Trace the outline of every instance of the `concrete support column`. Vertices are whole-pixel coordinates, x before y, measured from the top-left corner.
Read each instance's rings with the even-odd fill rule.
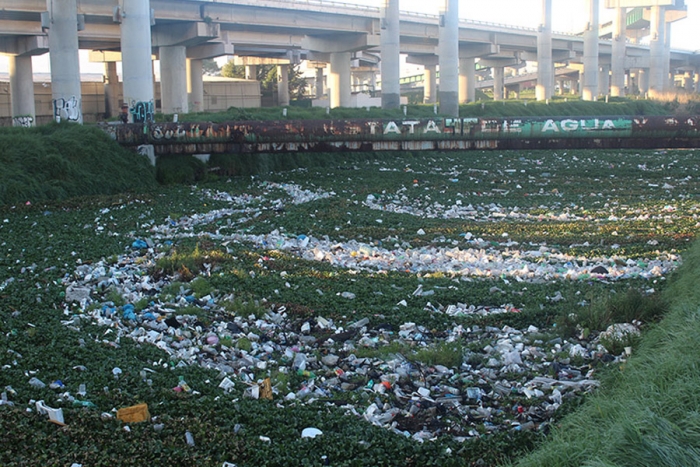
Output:
[[[459,15],[458,0],[443,0],[440,8],[439,25],[439,43],[438,47],[440,74],[439,96],[440,110],[441,114],[454,117],[459,117],[459,81],[458,77],[459,55]]]
[[[245,79],[248,80],[257,80],[257,65],[246,65],[245,68]]]
[[[612,62],[611,63],[612,74],[610,95],[614,97],[622,97],[625,93],[625,73],[624,62],[626,54],[626,28],[627,8],[616,7],[613,22]]]
[[[494,101],[499,101],[503,100],[504,96],[504,67],[493,67],[492,71],[494,83],[493,88],[493,97]]]
[[[521,84],[519,83],[517,83],[513,85],[513,87],[514,99],[519,100],[521,96]]]
[[[289,83],[288,75],[289,69],[289,65],[277,65],[277,80],[278,106],[289,106],[290,102]]]
[[[9,71],[10,89],[11,107],[13,122],[13,126],[19,126],[28,127],[36,125],[35,95],[34,94],[33,72],[31,56],[16,56],[14,55],[9,57]]]
[[[118,99],[119,93],[119,83],[117,71],[117,62],[104,62],[105,72],[104,92],[105,96],[105,117],[116,117],[120,112]]]
[[[204,94],[203,71],[203,60],[187,59],[188,90],[189,98],[189,112],[204,112]]]
[[[538,30],[537,46],[538,74],[536,89],[536,100],[541,101],[551,98],[554,90],[554,67],[552,53],[552,0],[542,0],[542,18]]]
[[[600,66],[599,79],[599,94],[605,96],[610,95],[610,74],[611,66],[606,64]]]
[[[570,93],[571,95],[575,95],[579,94],[580,83],[580,79],[572,79],[570,82]]]
[[[399,15],[399,0],[383,0],[380,22],[381,24],[381,65],[382,85],[381,101],[383,109],[398,109],[400,106],[400,38]]]
[[[665,7],[661,6],[651,6],[651,12],[650,25],[651,29],[650,52],[649,89],[649,94],[651,98],[658,98],[663,94],[666,80],[665,75],[668,71],[668,67],[664,64],[665,52]]]
[[[187,97],[186,46],[159,47],[161,84],[161,106],[163,114],[187,113],[189,109]]]
[[[424,97],[423,102],[427,104],[433,104],[437,102],[436,83],[437,83],[436,72],[436,65],[426,65],[424,68]]]
[[[639,69],[638,74],[638,86],[640,94],[645,95],[650,92],[650,75],[649,70],[645,69]]]
[[[321,99],[324,94],[324,68],[316,68],[315,83],[315,95],[316,99]]]
[[[591,101],[596,100],[599,92],[599,87],[598,83],[599,75],[598,71],[599,69],[598,61],[599,57],[599,0],[586,0],[589,12],[589,22],[584,33],[584,81],[582,99],[586,101]]]
[[[123,96],[124,103],[129,106],[128,122],[148,122],[153,121],[155,112],[154,97],[154,84],[153,63],[151,57],[151,33],[150,0],[122,0],[123,9],[127,14],[122,16],[120,31],[121,36]]]
[[[79,123],[83,123],[81,91],[77,21],[77,0],[64,0],[59,3],[51,0],[47,0],[47,8],[50,22],[48,31],[49,49],[54,117],[56,121],[67,121]]]
[[[683,84],[684,90],[689,93],[690,93],[694,92],[694,87],[695,89],[693,78],[694,80],[694,73],[691,71],[687,71],[684,73]]]
[[[664,58],[664,76],[666,80],[665,82],[664,89],[667,92],[675,91],[674,71],[671,67],[670,59],[671,57],[671,29],[672,23],[667,22],[665,26]]]
[[[475,58],[461,58],[459,61],[459,103],[464,104],[476,101],[476,91]]]
[[[561,79],[556,80],[557,84],[558,84],[559,90],[557,93],[559,95],[563,95],[564,93],[564,86],[565,80]]]
[[[695,90],[693,90],[697,93],[700,93],[700,70],[696,70],[695,73],[695,77],[694,81],[695,85]]]
[[[330,58],[329,88],[330,108],[343,107],[349,107],[351,103],[351,54],[348,52],[341,52],[339,53],[331,53]]]

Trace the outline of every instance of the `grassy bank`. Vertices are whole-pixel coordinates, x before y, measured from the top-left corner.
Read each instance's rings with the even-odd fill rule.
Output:
[[[102,131],[94,127],[68,124],[52,124],[35,128],[1,128],[0,134],[0,205],[9,205],[29,202],[33,203],[45,201],[100,194],[110,194],[151,189],[156,185],[153,171],[144,157],[122,148],[115,143]]]
[[[557,98],[548,103],[532,101],[485,101],[460,106],[460,117],[542,116],[591,116],[614,115],[664,115],[673,114],[679,107],[673,102],[668,103],[620,98],[613,98],[608,102],[586,102],[575,99]],[[284,116],[282,108],[231,108],[224,112],[216,113],[192,113],[179,115],[179,121],[206,121],[219,122],[253,120],[277,120],[369,118],[429,118],[435,116],[435,107],[431,105],[408,105],[404,116],[403,108],[398,110],[388,110],[377,108],[337,108],[328,110],[319,107],[313,108],[288,107]],[[172,121],[172,115],[158,115],[159,121]],[[437,109],[439,115],[439,105]]]
[[[515,465],[523,467],[529,466],[648,467],[700,466],[700,353],[697,346],[700,324],[698,306],[700,295],[697,284],[700,279],[700,243],[685,255],[684,264],[665,293],[672,302],[672,310],[665,320],[646,335],[638,351],[605,381],[604,388],[590,399],[579,411],[567,417],[556,429],[550,439],[538,450]]]

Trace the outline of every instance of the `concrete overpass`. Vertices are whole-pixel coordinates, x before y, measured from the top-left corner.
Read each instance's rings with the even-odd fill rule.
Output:
[[[525,61],[538,61],[538,98],[548,98],[554,92],[554,64],[582,63],[594,73],[583,73],[589,98],[597,98],[599,76],[615,63],[622,65],[622,73],[613,71],[613,82],[630,69],[654,70],[654,91],[665,91],[669,84],[658,85],[659,70],[680,69],[691,71],[697,87],[700,56],[693,52],[672,50],[660,55],[657,48],[626,42],[622,58],[615,60],[615,41],[601,40],[596,18],[592,18],[590,33],[582,35],[552,33],[550,0],[531,0],[534,6],[543,5],[542,25],[537,30],[458,19],[457,0],[440,0],[440,15],[412,14],[398,11],[398,0],[378,0],[379,7],[365,7],[321,0],[284,1],[278,0],[61,0],[59,8],[57,0],[3,0],[0,6],[0,53],[9,54],[13,116],[34,115],[31,85],[31,56],[50,51],[55,118],[80,121],[78,48],[93,50],[93,59],[106,62],[106,86],[117,86],[116,61],[122,61],[124,96],[131,121],[150,120],[154,111],[152,57],[161,59],[162,112],[168,113],[196,111],[201,100],[201,59],[236,54],[240,63],[252,67],[261,64],[276,64],[281,81],[279,100],[283,105],[289,101],[285,83],[287,65],[308,59],[320,69],[328,67],[330,105],[336,107],[350,104],[351,63],[363,53],[381,57],[383,106],[399,106],[398,53],[407,54],[410,62],[425,65],[427,102],[437,101],[435,70],[440,67],[441,112],[456,115],[458,103],[474,100],[476,62],[493,69],[494,89],[504,89],[504,67],[519,68]],[[642,6],[654,24],[656,40],[666,41],[666,35],[659,36],[659,27],[684,16],[684,0],[606,0],[607,5],[625,13],[628,7]],[[594,6],[599,0],[584,0]]]

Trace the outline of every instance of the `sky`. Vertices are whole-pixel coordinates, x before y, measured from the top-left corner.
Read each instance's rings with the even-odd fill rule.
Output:
[[[459,0],[459,12],[460,18],[525,27],[536,28],[540,22],[541,8],[541,0]],[[700,0],[686,0],[688,17],[672,25],[672,49],[700,50],[700,36],[696,34],[700,29]],[[586,0],[553,0],[553,31],[558,32],[582,32],[587,22]],[[400,10],[437,15],[441,0],[400,0]],[[104,69],[101,63],[89,63],[87,59],[87,51],[81,51],[81,73],[102,73]],[[50,70],[48,55],[33,58],[34,72],[46,72]],[[383,0],[334,0],[334,3],[346,3],[379,7]],[[600,18],[601,23],[612,20],[612,11],[604,8],[605,0],[600,0],[601,9]],[[0,72],[8,72],[8,62],[7,57],[0,55]]]

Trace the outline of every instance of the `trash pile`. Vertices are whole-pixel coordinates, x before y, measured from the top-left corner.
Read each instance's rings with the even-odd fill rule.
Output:
[[[545,244],[520,244],[507,238],[500,242],[489,242],[468,232],[460,235],[465,241],[461,244],[453,240],[451,247],[429,247],[413,248],[408,243],[385,239],[375,244],[352,240],[344,242],[302,234],[288,234],[274,228],[267,234],[256,235],[241,232],[225,235],[219,227],[213,232],[202,232],[197,227],[227,218],[225,228],[247,221],[249,217],[233,220],[231,215],[245,213],[254,218],[260,214],[264,204],[266,208],[282,209],[286,200],[278,199],[266,201],[264,197],[233,197],[226,193],[206,191],[202,194],[212,199],[228,201],[245,208],[212,210],[208,213],[182,217],[151,229],[154,239],[162,241],[205,236],[212,240],[222,242],[231,241],[254,245],[258,247],[296,253],[304,259],[325,262],[341,268],[369,271],[383,271],[398,270],[414,273],[440,272],[464,277],[499,278],[530,282],[558,280],[586,280],[597,278],[609,280],[662,277],[679,265],[680,257],[673,253],[657,252],[657,257],[634,260],[616,255],[610,258],[577,256],[564,253]],[[283,190],[291,197],[290,204],[300,204],[333,196],[332,192],[304,190],[295,185],[267,183],[263,186],[272,190]],[[502,208],[478,207],[479,211],[491,212]],[[445,242],[445,238],[437,238],[433,243]]]
[[[151,276],[154,265],[174,239],[198,236],[221,242],[238,242],[292,252],[304,258],[325,261],[342,268],[418,271],[444,271],[470,277],[498,277],[526,281],[540,281],[568,277],[581,279],[595,275],[607,279],[661,276],[676,266],[678,258],[670,255],[644,263],[628,260],[600,266],[600,262],[564,255],[543,247],[526,251],[489,249],[425,248],[414,250],[396,245],[393,250],[353,241],[341,244],[304,235],[287,237],[276,230],[266,235],[195,233],[196,226],[228,218],[238,211],[221,210],[181,218],[151,227],[152,238],[136,239],[128,252],[109,264],[106,260],[78,266],[73,275],[65,278],[67,326],[78,327],[86,318],[113,331],[103,336],[105,345],[116,345],[124,337],[161,348],[175,366],[198,365],[218,371],[222,396],[274,400],[279,404],[332,404],[352,415],[420,442],[445,435],[462,440],[501,430],[544,430],[563,400],[598,387],[592,363],[597,360],[612,361],[626,357],[610,355],[593,335],[581,340],[556,339],[534,326],[522,329],[454,325],[451,329],[435,331],[409,321],[397,327],[368,318],[344,322],[317,316],[303,318],[289,313],[285,306],[263,303],[259,313],[242,316],[229,314],[223,304],[236,299],[232,294],[197,296],[184,284],[171,298],[161,293],[175,278]],[[491,314],[520,312],[511,304],[493,307],[459,303],[440,305],[427,304],[424,312],[452,316],[485,316]],[[285,186],[279,186],[300,202],[327,196]],[[244,206],[266,201],[260,198],[226,198],[226,193],[205,193]],[[107,300],[107,292],[116,292],[128,303],[119,307]],[[450,359],[450,366],[428,362],[427,355]],[[208,314],[207,324],[187,310],[198,308]],[[173,390],[180,392],[197,391],[182,380]],[[430,296],[432,291],[417,287],[413,296]],[[355,295],[349,292],[342,298],[352,300]],[[140,310],[133,304],[147,302]]]
[[[67,299],[80,300],[80,311],[63,324],[77,327],[84,318],[113,330],[104,344],[116,344],[125,337],[161,348],[176,365],[199,365],[219,371],[221,393],[258,399],[272,399],[287,404],[330,403],[367,421],[421,441],[447,434],[461,440],[504,429],[528,430],[543,429],[564,398],[598,387],[589,363],[604,356],[610,360],[615,359],[595,341],[570,342],[559,338],[542,342],[542,332],[533,325],[526,329],[457,326],[440,333],[409,322],[397,328],[365,318],[355,322],[341,323],[319,316],[300,319],[290,316],[284,306],[272,306],[259,316],[228,316],[219,303],[231,300],[230,296],[196,298],[191,291],[184,288],[168,303],[155,300],[138,312],[131,303],[118,307],[97,298],[111,287],[131,302],[150,297],[168,284],[167,279],[155,280],[148,275],[148,264],[153,264],[150,250],[136,251],[119,258],[117,266],[99,262],[78,267]],[[452,342],[477,350],[464,351],[454,367],[420,362],[419,351],[435,350]],[[197,316],[182,314],[182,308],[200,306],[213,318],[209,325],[203,324]],[[473,314],[516,312],[510,304],[500,307],[472,309]],[[296,388],[280,384],[280,375],[296,375],[301,382]],[[447,314],[470,313],[469,307],[450,305],[443,312]],[[382,357],[381,350],[385,345],[404,349]],[[194,390],[184,382],[172,390],[187,392]],[[442,312],[430,304],[426,312]],[[66,313],[76,311],[67,304]],[[375,352],[371,357],[357,356]],[[76,295],[76,290],[90,293]]]

